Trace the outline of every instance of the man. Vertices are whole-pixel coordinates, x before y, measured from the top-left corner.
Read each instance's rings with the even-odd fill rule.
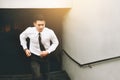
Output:
[[[44,17],[38,17],[34,20],[33,25],[34,23],[34,27],[29,27],[24,31],[20,34],[20,41],[23,48],[27,57],[30,57],[31,61],[31,65],[33,77],[33,80],[43,80],[42,74],[40,68],[41,64],[42,66],[41,62],[44,61],[45,61],[46,57],[52,52],[56,49],[59,43],[57,38],[53,30],[49,29],[50,28],[45,27],[46,21],[42,18]],[[28,50],[27,45],[26,38],[29,38],[30,40],[30,47]],[[52,41],[52,45],[51,43]]]

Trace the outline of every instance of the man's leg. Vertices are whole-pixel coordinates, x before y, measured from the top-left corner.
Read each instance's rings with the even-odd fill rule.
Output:
[[[40,58],[40,57],[32,54],[31,59],[31,65],[33,77],[33,80],[47,80],[47,77],[49,76],[44,75],[46,71],[49,72],[48,69],[48,57],[44,58]],[[44,72],[44,70],[45,70],[45,71]]]
[[[35,61],[31,61],[31,66],[32,70],[33,80],[40,80],[41,76],[40,71],[40,65]]]
[[[49,64],[48,60],[49,61],[48,55],[47,57],[43,58],[41,63],[42,65],[41,66],[41,70],[44,70],[42,71],[44,80],[48,80],[49,67],[48,64],[49,66],[48,62]]]

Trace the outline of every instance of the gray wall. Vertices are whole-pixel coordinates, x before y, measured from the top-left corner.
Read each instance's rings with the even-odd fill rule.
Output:
[[[81,63],[85,63],[103,59],[120,55],[120,26],[119,20],[120,22],[120,4],[119,6],[120,1],[118,0],[74,0],[72,8],[65,17],[63,23],[63,49],[64,49],[77,61]],[[89,68],[87,67],[81,68],[76,64],[69,59],[66,55],[63,55],[63,69],[66,70],[71,78],[71,80],[120,80],[120,75],[119,77],[120,71],[120,60],[118,59],[113,61],[109,61],[102,63],[93,65],[93,68]]]

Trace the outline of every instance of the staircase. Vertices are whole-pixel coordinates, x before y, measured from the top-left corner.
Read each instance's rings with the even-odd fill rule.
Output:
[[[0,80],[32,80],[32,75],[30,74],[27,74],[23,75],[0,75]],[[70,79],[66,72],[64,71],[53,71],[55,72],[50,72],[49,75],[49,79],[47,80],[70,80]]]
[[[17,61],[15,61],[20,59],[16,59],[16,58],[20,58],[15,56],[15,58],[13,56],[9,61],[7,60],[5,63],[5,58],[3,61],[2,57],[3,58],[5,57],[3,56],[1,57],[0,56],[1,60],[0,62],[4,65],[1,65],[0,68],[0,80],[32,80],[32,73],[31,75],[30,71],[29,67],[30,69],[30,64],[28,63],[26,63],[30,61],[26,59],[23,61],[27,61],[27,62],[23,62]],[[50,62],[49,61],[50,65],[49,63],[49,80],[70,80],[66,72],[64,71],[62,71],[61,67],[61,63],[57,60],[55,56],[51,56],[49,60]],[[45,71],[46,69],[47,68],[43,68],[43,71],[46,73],[48,73],[48,71]],[[21,63],[25,63],[24,65]],[[7,57],[8,60],[9,57]]]

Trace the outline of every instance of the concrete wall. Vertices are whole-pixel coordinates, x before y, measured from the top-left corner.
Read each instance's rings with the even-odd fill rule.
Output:
[[[64,49],[76,60],[81,63],[83,62],[84,63],[91,61],[89,60],[93,61],[97,59],[99,59],[115,56],[120,54],[115,52],[118,51],[119,53],[119,48],[118,44],[120,43],[120,38],[119,34],[120,30],[120,23],[119,25],[120,17],[120,7],[119,5],[120,1],[118,0],[74,0],[72,8],[65,17],[64,21],[63,22],[63,49]],[[120,71],[120,61],[119,59],[105,62],[103,63],[93,65],[93,68],[86,67],[82,68],[81,68],[67,57],[66,55],[63,55],[63,69],[66,70],[71,78],[71,80],[120,80],[120,75],[119,77]]]

